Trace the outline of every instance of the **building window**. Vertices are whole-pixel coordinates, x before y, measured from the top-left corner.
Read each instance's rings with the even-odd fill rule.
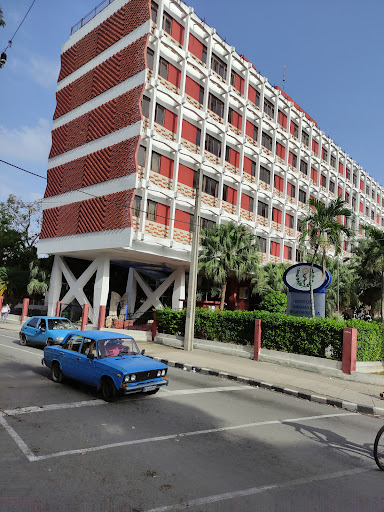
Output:
[[[201,130],[200,128],[196,128],[196,146],[200,146],[201,144]]]
[[[147,220],[154,221],[156,221],[156,215],[157,203],[151,200],[147,200],[147,211],[146,216]]]
[[[149,98],[144,96],[142,100],[142,114],[144,117],[149,118],[150,106],[150,100]]]
[[[155,122],[162,126],[164,125],[165,119],[165,108],[162,106],[158,104],[156,104],[155,115]]]
[[[224,102],[220,100],[212,94],[210,93],[209,92],[208,107],[212,112],[216,113],[219,117],[223,118],[224,112]]]
[[[349,181],[350,181],[351,175],[351,173],[350,168],[349,170],[347,166],[346,171],[346,176]]]
[[[202,105],[204,102],[204,87],[202,86],[200,86],[199,95],[199,103]]]
[[[254,125],[252,125],[253,127],[253,140],[257,142],[258,138],[258,127]]]
[[[246,287],[240,287],[239,290],[238,296],[239,300],[248,300],[249,296],[249,289]]]
[[[259,179],[269,185],[270,183],[270,171],[266,168],[262,166],[260,166],[260,174]]]
[[[262,237],[258,236],[258,242],[259,244],[260,252],[265,254],[266,253],[267,245],[267,239]]]
[[[373,200],[375,197],[375,192],[372,188],[371,192],[371,196]]]
[[[164,11],[163,18],[163,25],[162,27],[164,31],[171,35],[172,29],[172,17],[170,16],[165,12]]]
[[[154,2],[152,0],[151,5],[151,18],[154,23],[157,23],[157,21],[158,5]]]
[[[285,258],[289,260],[292,260],[292,247],[288,246],[285,246]]]
[[[206,64],[207,60],[207,49],[206,45],[203,45],[202,52],[202,62]]]
[[[262,133],[262,145],[267,149],[272,150],[272,137],[263,132]]]
[[[307,147],[309,147],[309,134],[304,131],[302,131],[302,140],[303,144]]]
[[[132,209],[132,214],[137,217],[140,217],[141,205],[141,196],[135,196],[134,199]]]
[[[308,170],[308,164],[303,160],[301,160],[300,163],[300,172],[305,175],[307,176]]]
[[[227,201],[228,193],[228,185],[223,185],[223,195],[222,199],[225,201]]]
[[[289,182],[287,182],[287,196],[288,196],[294,199],[296,196],[296,190],[295,185]]]
[[[299,190],[299,201],[303,203],[306,203],[306,192],[304,190],[300,189]]]
[[[355,173],[353,173],[353,183],[356,187],[357,185],[357,174]]]
[[[349,204],[350,195],[347,191],[345,194],[345,201]]]
[[[289,153],[290,161],[289,163],[295,168],[297,168],[297,155],[293,153],[289,152],[291,153]]]
[[[155,152],[152,152],[151,163],[151,170],[159,173],[160,171],[161,155]]]
[[[256,177],[256,162],[252,161],[251,164],[251,176]]]
[[[335,191],[335,183],[332,181],[330,181],[329,184],[329,191],[332,193],[336,192]]]
[[[291,131],[292,135],[296,138],[298,138],[298,125],[292,121],[291,122]]]
[[[297,218],[297,222],[296,226],[297,228],[297,232],[300,233],[302,232],[302,220],[299,218]]]
[[[214,197],[218,197],[218,187],[219,183],[215,180],[206,176],[203,176],[202,192],[206,193]]]
[[[355,195],[353,198],[352,196],[352,209],[355,210],[356,210],[356,205],[357,203]]]
[[[321,176],[321,186],[325,188],[326,188],[327,184],[327,179],[325,175],[323,173]]]
[[[206,136],[205,147],[205,149],[218,157],[222,156],[221,155],[221,142],[210,135],[208,133]]]
[[[258,201],[257,210],[257,214],[263,217],[268,218],[268,205],[265,203],[261,201]]]
[[[336,160],[335,156],[331,155],[330,160],[330,164],[334,169],[336,166]]]
[[[371,214],[371,219],[374,220],[374,212],[372,209]]]
[[[212,54],[211,64],[211,68],[224,79],[226,79],[227,69],[227,67],[225,63],[219,58],[214,54]]]
[[[209,229],[213,228],[216,224],[214,221],[201,217],[200,220],[200,228],[203,229]]]
[[[165,59],[161,57],[159,63],[159,75],[165,79],[168,80],[168,64],[169,64]]]
[[[231,77],[230,82],[233,87],[235,86],[236,78],[236,73],[233,71],[231,71]]]
[[[225,157],[225,161],[227,162],[231,162],[230,161],[231,148],[227,145],[226,146]]]
[[[154,60],[154,51],[149,48],[147,48],[147,67],[152,70],[153,70]]]
[[[322,159],[325,161],[327,161],[328,153],[326,149],[324,148],[322,148]]]
[[[271,117],[274,118],[274,107],[273,103],[266,99],[264,99],[264,112]]]
[[[366,207],[365,214],[368,218],[369,215],[369,209],[370,208]]]
[[[144,167],[145,167],[146,153],[146,147],[140,145],[138,149],[137,158],[137,162],[139,166]]]
[[[294,228],[294,217],[292,215],[288,214],[286,216],[286,227],[292,229]]]
[[[249,212],[253,212],[254,208],[254,199],[253,197],[249,197]]]

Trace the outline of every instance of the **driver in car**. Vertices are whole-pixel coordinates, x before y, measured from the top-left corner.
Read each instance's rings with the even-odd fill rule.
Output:
[[[122,344],[120,340],[109,340],[105,347],[107,357],[114,357],[118,355],[119,355],[120,351],[124,350],[125,348],[123,344]]]

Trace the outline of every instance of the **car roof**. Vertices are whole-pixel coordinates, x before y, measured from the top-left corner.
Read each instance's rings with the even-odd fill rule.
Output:
[[[116,332],[108,331],[89,330],[85,330],[83,331],[78,331],[71,333],[81,336],[87,337],[95,340],[106,339],[116,339],[121,338],[134,339],[133,337],[125,334]]]
[[[34,315],[31,318],[49,319],[56,319],[65,320],[69,320],[68,318],[56,316],[48,316]]]

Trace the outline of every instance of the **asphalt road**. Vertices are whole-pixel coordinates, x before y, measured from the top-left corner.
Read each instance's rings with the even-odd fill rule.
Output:
[[[193,512],[318,511],[384,511],[384,473],[377,469],[372,457],[373,440],[382,420],[209,376],[171,368],[168,374],[170,385],[153,396],[131,395],[111,404],[103,402],[92,389],[73,382],[54,384],[49,377],[49,370],[41,365],[42,349],[21,347],[12,332],[3,331],[0,340],[0,512],[62,512],[163,512],[185,510]]]

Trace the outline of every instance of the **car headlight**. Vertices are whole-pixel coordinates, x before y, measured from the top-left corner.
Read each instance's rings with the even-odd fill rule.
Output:
[[[130,375],[126,375],[124,378],[123,382],[129,382],[130,380]]]
[[[133,381],[137,380],[136,379],[136,375],[134,374],[133,374],[130,376],[130,380]]]
[[[166,371],[164,368],[161,373],[162,376],[165,376],[166,372]]]
[[[55,341],[59,341],[59,342],[63,341],[64,337],[63,336],[59,336],[55,338]]]
[[[160,377],[161,375],[161,370],[158,370],[157,373],[157,377]]]

